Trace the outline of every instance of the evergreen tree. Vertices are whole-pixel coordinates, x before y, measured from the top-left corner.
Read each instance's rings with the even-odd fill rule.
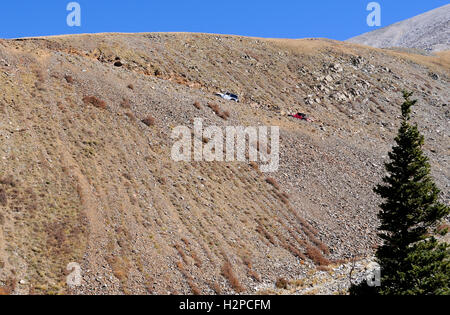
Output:
[[[379,229],[379,236],[384,240],[383,244],[376,253],[377,261],[381,268],[381,287],[375,288],[368,288],[366,284],[351,288],[351,294],[365,294],[369,293],[402,295],[407,294],[450,294],[450,248],[447,244],[438,242],[433,235],[438,232],[437,228],[440,223],[449,213],[449,207],[438,202],[440,192],[430,175],[430,165],[422,150],[424,138],[418,130],[417,125],[410,124],[411,114],[411,108],[418,101],[409,99],[413,93],[403,92],[405,100],[402,106],[402,123],[395,141],[397,143],[389,154],[390,162],[385,165],[388,175],[383,178],[383,184],[377,186],[374,190],[384,200],[380,206],[381,210],[378,216],[381,222]],[[445,230],[438,233],[443,234],[449,232]]]

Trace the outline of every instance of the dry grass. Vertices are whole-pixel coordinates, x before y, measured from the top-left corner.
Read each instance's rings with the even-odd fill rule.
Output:
[[[203,263],[202,264],[202,260],[199,257],[196,252],[192,251],[191,253],[191,257],[194,259],[195,263],[195,265],[199,268],[201,268]]]
[[[136,118],[132,112],[126,112],[125,115],[126,116],[132,121],[135,121],[136,119]]]
[[[127,99],[124,98],[121,103],[122,104],[120,104],[122,108],[129,109],[131,108],[131,102]]]
[[[291,244],[288,244],[284,242],[283,241],[282,245],[295,256],[302,260],[306,260],[306,256],[297,248]]]
[[[276,245],[276,242],[273,236],[260,224],[259,224],[256,229],[256,231],[267,239],[272,245]]]
[[[18,145],[5,139],[5,145],[0,148],[6,157],[6,169],[0,173],[14,173],[26,186],[37,188],[35,205],[19,201],[24,197],[19,194],[14,202],[12,188],[0,186],[6,191],[7,207],[6,222],[17,242],[6,240],[7,247],[16,247],[24,254],[32,253],[31,248],[45,249],[48,242],[38,243],[38,237],[43,234],[57,250],[65,250],[70,233],[64,237],[60,230],[53,234],[47,232],[52,226],[40,224],[39,218],[63,218],[71,213],[86,212],[89,216],[76,224],[87,227],[91,237],[90,247],[80,240],[80,252],[72,253],[76,261],[85,254],[93,257],[91,263],[101,263],[107,255],[126,255],[137,268],[136,273],[130,273],[129,286],[138,292],[144,285],[138,280],[140,269],[152,274],[168,267],[165,251],[178,241],[191,264],[195,261],[196,266],[184,266],[198,279],[207,283],[219,294],[229,283],[219,275],[223,262],[217,249],[219,245],[229,250],[232,257],[240,257],[238,252],[243,245],[252,252],[255,266],[260,266],[264,280],[276,257],[290,262],[304,254],[305,247],[296,243],[276,221],[278,215],[286,226],[299,226],[294,234],[304,236],[303,226],[294,221],[294,216],[286,212],[287,196],[264,181],[266,177],[259,172],[257,162],[240,168],[228,163],[211,166],[200,163],[179,163],[172,170],[164,169],[163,164],[170,148],[167,135],[171,127],[191,118],[193,113],[201,113],[192,104],[197,100],[201,110],[215,120],[221,120],[206,105],[210,97],[185,88],[179,89],[165,78],[151,78],[133,70],[122,76],[104,75],[112,66],[110,61],[104,66],[95,59],[92,65],[89,58],[83,58],[85,64],[73,64],[77,67],[85,66],[93,69],[92,76],[79,74],[91,82],[78,83],[78,76],[73,86],[69,86],[61,75],[59,80],[51,80],[45,88],[55,94],[54,103],[59,100],[65,113],[45,101],[41,105],[38,94],[34,100],[26,100],[20,90],[27,78],[17,76],[17,90],[11,90],[10,79],[0,75],[0,85],[5,95],[0,104],[14,128],[26,119],[31,119],[27,133],[15,132],[11,137]],[[298,93],[279,93],[279,82],[286,83],[288,89],[296,90],[290,83],[278,80],[279,72],[271,70],[270,75],[258,75],[255,66],[255,79],[244,83],[235,66],[218,67],[211,71],[207,63],[203,68],[199,65],[202,76],[194,79],[201,82],[209,93],[215,86],[210,84],[223,76],[226,88],[242,91],[242,107],[216,102],[225,109],[233,110],[232,117],[243,119],[242,124],[279,123],[287,130],[285,137],[295,137],[290,131],[298,131],[287,119],[265,110],[249,109],[246,95],[254,94],[257,104],[289,110],[293,99],[309,92],[309,74],[304,76],[305,81]],[[136,56],[137,69],[142,69],[140,60],[151,60],[165,75],[170,73],[170,66],[176,74],[185,70],[183,64],[178,62],[180,49],[172,58],[170,49],[180,41],[176,35],[167,38],[167,48],[148,59],[143,49],[142,56]],[[126,249],[117,254],[116,233],[104,235],[104,231],[121,223],[133,228],[133,241],[128,245],[142,252],[144,268],[139,267],[130,251]],[[256,49],[250,48],[248,54],[261,60],[261,64],[267,64],[266,53],[275,56],[273,69],[286,69],[278,66],[292,62],[292,72],[287,75],[296,80],[295,74],[303,63],[295,56],[280,57],[272,52],[285,52],[265,45]],[[77,107],[72,95],[94,95],[111,103],[110,111],[99,114],[99,110],[89,107],[89,119],[93,113],[102,119],[85,121],[83,112]],[[305,156],[316,158],[322,153],[331,153],[325,148],[318,148],[317,155],[308,149],[308,145],[320,140],[321,131],[314,123],[298,130],[305,141]],[[292,190],[292,202],[301,201],[294,206],[304,206],[304,211],[310,211],[312,223],[319,208],[313,202],[302,204],[301,199],[310,192],[317,193],[317,199],[327,204],[326,196],[320,196],[323,187],[311,188],[304,191]],[[167,293],[167,289],[177,288],[180,293],[189,290],[186,281],[167,272],[153,289],[154,293]],[[102,43],[102,35],[67,39],[68,45],[82,49],[87,43],[93,48],[99,42],[106,54],[117,46],[109,45],[109,37]],[[318,109],[309,113],[330,128],[330,143],[334,143],[331,135],[335,127],[341,127],[340,122],[331,127],[328,115],[335,117],[334,107],[328,105],[322,111]],[[144,126],[140,121],[148,112],[150,104],[160,132],[143,132]],[[95,157],[86,157],[79,152],[84,140],[96,140]],[[131,123],[132,113],[119,107],[123,97],[129,97],[138,123]],[[247,44],[245,39],[241,47],[225,54],[225,58],[239,61],[242,49]],[[253,271],[238,263],[234,268],[236,274],[247,278]],[[51,262],[45,254],[33,254],[26,257],[26,261]],[[53,269],[45,267],[36,269],[46,274],[38,281],[49,284]],[[322,51],[304,67],[323,65]],[[137,87],[154,87],[154,91],[140,91],[132,96],[129,82]],[[329,162],[326,158],[318,164],[326,171],[328,166],[339,166],[339,159]],[[103,251],[102,245],[109,237],[115,243],[114,251]],[[183,245],[182,236],[197,245],[197,254]],[[295,271],[300,266],[283,264],[279,276],[290,270]],[[117,35],[113,41],[118,43],[117,50],[123,49],[125,37]],[[113,54],[130,55],[130,65],[133,64],[133,48]],[[114,268],[119,278],[126,278],[126,268]],[[196,179],[200,175],[205,178],[205,189],[201,190]],[[160,119],[169,111],[176,113],[168,116],[167,124],[162,125]],[[319,131],[309,142],[309,126]],[[134,181],[124,187],[123,172]],[[284,244],[275,234],[278,228],[284,236]],[[223,64],[222,56],[211,53],[218,63]],[[94,279],[87,279],[88,286],[99,286]],[[62,69],[70,69],[72,65],[62,60]],[[286,161],[293,172],[297,172],[296,164]],[[25,238],[28,243],[21,248],[16,243]],[[38,163],[39,167],[26,168],[28,162]],[[302,151],[295,151],[298,155],[289,155],[293,163]],[[199,37],[199,44],[210,44],[210,39],[205,40]],[[187,101],[187,110],[175,100]],[[116,286],[108,286],[108,292],[114,293]],[[182,261],[175,250],[171,249],[173,256]],[[310,245],[322,249],[317,242],[312,241]],[[166,177],[171,185],[161,186]],[[9,160],[9,152],[19,158]],[[38,41],[29,43],[37,47],[42,44]],[[331,49],[328,61],[335,57]],[[229,76],[222,75],[229,70],[233,71]],[[29,85],[33,91],[33,76]],[[149,242],[149,230],[154,238]],[[67,171],[57,173],[63,166]],[[48,43],[61,41],[53,38]],[[25,210],[33,205],[34,211]],[[23,221],[22,215],[30,215]],[[47,207],[52,202],[56,207]],[[78,185],[80,194],[75,193]],[[57,267],[64,266],[58,261]],[[343,117],[343,125],[348,121]],[[33,269],[30,274],[38,274]],[[227,81],[230,76],[234,82]]]
[[[248,275],[254,279],[255,280],[259,282],[261,281],[261,279],[260,275],[256,273],[253,269],[253,265],[249,257],[248,258],[247,256],[243,258],[243,262],[246,267],[247,265],[248,271]]]
[[[280,200],[285,204],[288,205],[289,203],[289,195],[287,193],[283,192],[277,192],[277,195]]]
[[[95,96],[86,96],[83,98],[83,102],[87,105],[89,104],[101,109],[106,109],[107,107],[107,105],[105,101],[101,100]]]
[[[198,287],[194,281],[194,279],[188,273],[184,267],[182,262],[180,261],[178,262],[177,263],[177,267],[186,279],[187,282],[190,288],[193,295],[202,295],[202,290]]]
[[[207,104],[209,108],[213,110],[216,114],[220,113],[220,108],[217,104],[208,102],[208,104]]]
[[[227,111],[223,111],[225,112],[219,112],[217,115],[224,120],[228,120],[229,116],[230,118],[230,113]]]
[[[67,83],[72,84],[74,83],[74,80],[72,76],[68,75],[67,75],[64,77]]]
[[[281,189],[280,188],[279,184],[277,183],[276,179],[272,178],[266,178],[266,182],[271,185],[277,190]]]
[[[112,269],[114,276],[122,282],[122,285],[128,278],[128,276],[130,268],[130,264],[129,260],[125,257],[111,257],[107,259],[107,260]]]
[[[196,109],[200,110],[202,108],[199,102],[197,101],[193,103],[193,105]]]
[[[224,120],[226,120],[230,117],[230,113],[228,111],[224,111],[224,113],[217,104],[213,103],[208,103],[208,107],[213,110],[213,111],[216,115]]]
[[[184,251],[181,247],[181,245],[177,244],[175,244],[174,247],[177,251],[181,257],[184,263],[187,265],[189,264],[189,262],[186,255]]]
[[[149,127],[154,126],[155,124],[155,119],[154,117],[149,115],[149,116],[145,117],[147,118],[142,119],[142,123],[143,123]]]
[[[0,205],[4,207],[6,207],[7,203],[7,198],[6,191],[2,188],[0,188]]]
[[[330,267],[325,265],[321,265],[317,267],[317,270],[320,271],[326,272],[330,271]]]
[[[234,291],[238,293],[242,292],[245,290],[235,275],[230,262],[226,261],[222,267],[222,271],[221,269],[222,274],[229,282]]]
[[[326,266],[330,264],[331,263],[328,259],[324,257],[320,251],[316,248],[308,244],[307,246],[306,244],[306,254],[313,262],[319,266]]]
[[[257,163],[252,161],[249,163],[249,166],[253,169],[257,171],[259,170],[259,167]]]
[[[283,278],[279,278],[279,280],[278,278],[275,284],[278,289],[283,289],[287,290],[289,284],[287,280]]]
[[[222,291],[220,285],[217,283],[212,283],[214,284],[210,284],[210,286],[214,291],[217,295],[221,295],[222,293]]]
[[[305,230],[305,233],[313,244],[321,250],[324,254],[328,255],[330,252],[328,246],[321,241],[319,240],[313,235],[309,231]]]
[[[5,283],[5,285],[4,286],[0,286],[0,296],[12,295],[16,288],[16,279],[9,277]]]
[[[248,275],[254,279],[255,280],[259,282],[261,282],[261,276],[252,269],[248,269]]]

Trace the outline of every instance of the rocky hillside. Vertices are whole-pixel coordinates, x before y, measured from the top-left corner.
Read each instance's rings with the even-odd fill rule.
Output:
[[[0,294],[46,293],[203,294],[271,291],[281,277],[299,286],[339,269],[343,282],[326,289],[314,280],[319,292],[345,293],[346,279],[342,273],[352,258],[369,258],[379,242],[376,236],[378,200],[372,189],[384,173],[383,165],[397,128],[402,89],[412,90],[421,102],[414,115],[427,138],[426,150],[432,161],[434,175],[447,203],[449,196],[449,53],[442,53],[431,57],[368,48],[346,43],[324,40],[275,40],[199,34],[99,34],[0,41]],[[280,126],[280,170],[273,174],[262,174],[254,163],[174,162],[171,158],[171,130],[180,125],[191,127],[195,117],[204,118],[204,125]],[[73,289],[66,286],[67,264],[78,262],[82,269],[82,285]],[[227,90],[240,96],[240,103],[223,100],[213,94]],[[295,120],[286,115],[290,112],[304,112],[314,118],[314,122]],[[307,293],[304,287],[294,292]]]
[[[357,43],[380,48],[387,48],[396,47],[411,48],[423,50],[430,52],[437,51],[444,51],[450,49],[450,4],[444,6],[406,20],[394,24],[353,38],[347,41],[353,43]]]

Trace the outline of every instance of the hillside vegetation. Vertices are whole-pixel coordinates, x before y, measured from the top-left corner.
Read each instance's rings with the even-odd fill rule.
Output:
[[[417,121],[427,140],[426,149],[433,165],[433,173],[447,203],[449,199],[449,120],[448,95],[449,53],[443,52],[432,57],[376,49],[327,40],[276,40],[200,34],[99,34],[0,41],[0,293],[54,293],[195,294],[272,292],[281,278],[290,280],[292,293],[342,293],[347,279],[332,288],[320,286],[315,279],[333,278],[333,273],[354,258],[363,259],[371,256],[380,239],[376,238],[378,198],[371,190],[383,175],[383,165],[395,134],[402,89],[412,90],[423,105],[417,109]],[[196,117],[204,119],[204,125],[280,126],[280,170],[273,174],[260,173],[256,164],[236,162],[174,162],[171,158],[171,130],[180,125],[191,127]],[[82,285],[72,290],[66,286],[67,264],[78,261],[83,271]],[[224,101],[213,94],[221,91],[228,91],[240,95],[241,103]],[[290,112],[305,112],[316,120],[310,123],[287,117]]]

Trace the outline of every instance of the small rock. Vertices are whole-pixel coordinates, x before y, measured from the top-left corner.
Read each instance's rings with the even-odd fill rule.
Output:
[[[434,80],[439,80],[440,78],[438,74],[434,73],[430,73],[430,77]]]

